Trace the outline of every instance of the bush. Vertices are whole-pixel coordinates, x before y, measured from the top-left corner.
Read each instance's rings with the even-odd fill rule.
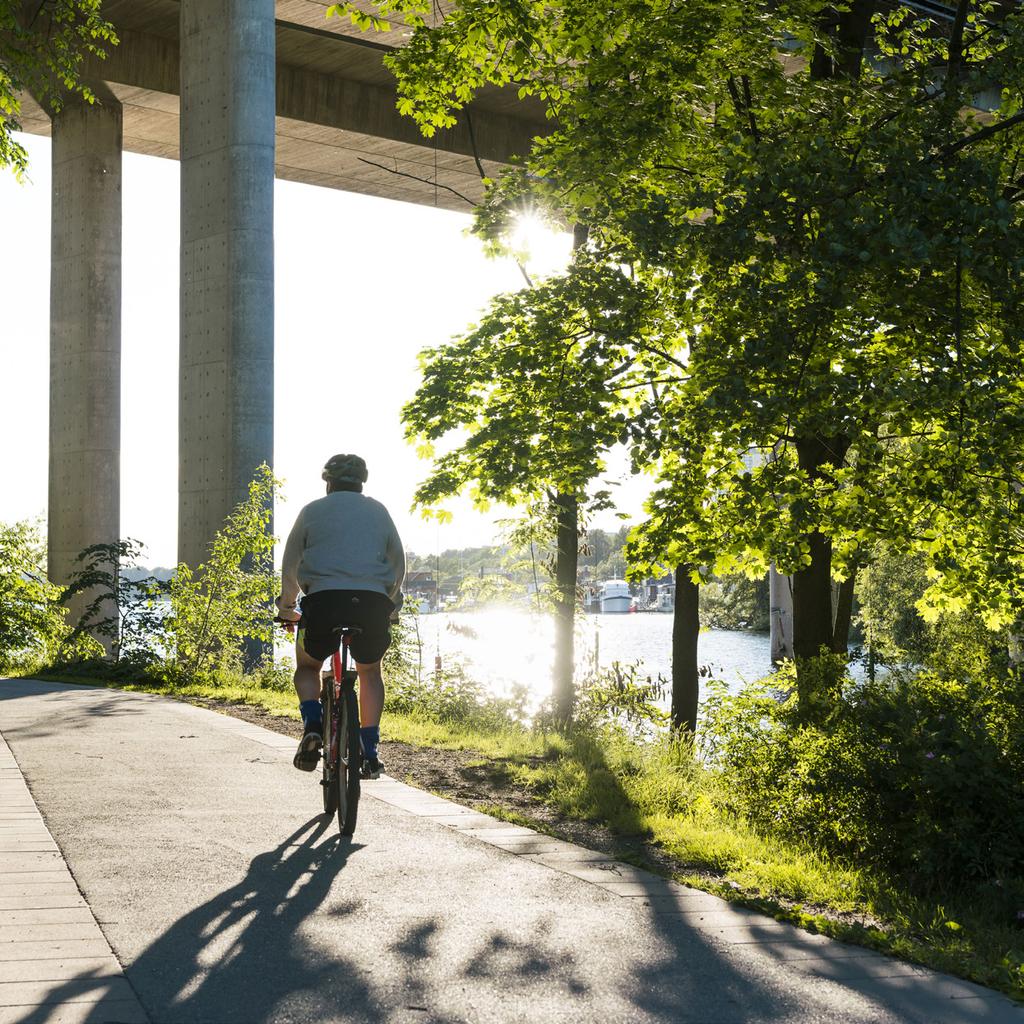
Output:
[[[450,725],[461,725],[482,730],[505,729],[522,725],[526,719],[526,702],[528,695],[526,688],[517,688],[512,697],[504,698],[493,695],[485,686],[469,678],[462,666],[456,664],[449,668],[432,672],[420,678],[408,673],[387,677],[385,710]]]
[[[921,672],[870,684],[847,683],[832,714],[819,725],[798,724],[794,697],[761,683],[734,697],[714,686],[705,707],[704,756],[720,773],[737,809],[759,830],[818,848],[849,863],[870,864],[909,879],[917,888],[941,889],[953,884],[1024,877],[1024,742],[1021,738],[1023,688],[1018,678],[987,682],[942,679],[935,673]]]
[[[615,662],[588,675],[577,684],[574,695],[573,721],[577,727],[586,729],[608,725],[621,726],[633,735],[650,737],[657,727],[667,725],[669,715],[658,703],[664,701],[669,688],[668,682],[660,675],[655,680],[641,677],[641,661],[625,664]]]
[[[97,544],[84,549],[76,558],[76,569],[60,600],[67,607],[74,597],[81,597],[87,602],[70,636],[75,640],[106,638],[110,643],[112,666],[125,671],[106,671],[109,678],[124,678],[155,665],[161,658],[167,646],[165,601],[170,588],[170,584],[142,571],[138,563],[145,550],[141,542],[128,537],[112,544]],[[92,660],[82,664],[94,667]]]
[[[268,466],[262,465],[249,486],[249,497],[235,508],[213,540],[207,561],[194,569],[183,563],[178,565],[170,586],[171,614],[166,620],[168,659],[158,666],[167,682],[214,681],[240,666],[244,644],[254,641],[269,650],[273,642],[272,601],[280,586],[272,568],[273,537],[269,531],[274,489],[277,484]]]
[[[47,579],[45,545],[37,527],[26,521],[0,525],[0,672],[31,671],[61,656],[87,656],[101,653],[99,645],[87,638],[73,637],[60,602],[61,588]]]
[[[382,668],[386,684],[390,687],[407,683],[421,683],[423,675],[423,646],[419,626],[419,616],[417,610],[405,604],[397,621],[392,622],[390,629],[391,641],[382,661]]]

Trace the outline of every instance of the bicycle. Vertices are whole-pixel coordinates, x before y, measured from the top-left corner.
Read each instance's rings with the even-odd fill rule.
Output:
[[[349,647],[352,638],[361,634],[361,627],[335,627],[341,638],[339,649],[331,656],[331,671],[321,674],[321,704],[324,727],[321,782],[324,813],[328,815],[336,814],[342,835],[351,836],[355,830],[360,792],[360,771],[362,754],[359,726],[359,710],[355,684],[358,677],[356,670],[349,667]],[[289,633],[294,632],[297,622],[276,617],[274,621],[282,624]]]
[[[351,836],[355,829],[360,791],[361,748],[358,701],[355,684],[358,677],[355,669],[349,667],[349,640],[363,631],[357,627],[337,627],[335,631],[341,634],[340,649],[331,656],[332,671],[322,677],[321,700],[325,730],[323,752],[323,775],[322,780],[324,813],[329,815],[336,812],[342,835]]]

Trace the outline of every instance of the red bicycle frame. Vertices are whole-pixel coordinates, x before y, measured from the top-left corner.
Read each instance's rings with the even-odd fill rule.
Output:
[[[350,637],[343,633],[339,650],[332,654],[331,660],[334,688],[334,709],[340,708],[341,696],[341,686],[349,658],[348,657]],[[330,724],[331,731],[329,751],[330,757],[330,764],[335,765],[340,764],[338,745],[338,726],[340,722],[340,714],[335,713]]]

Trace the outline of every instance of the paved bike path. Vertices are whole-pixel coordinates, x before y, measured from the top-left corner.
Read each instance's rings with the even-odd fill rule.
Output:
[[[282,1022],[670,1022],[674,1024],[886,1024],[890,1022],[1024,1024],[1024,1011],[989,990],[802,932],[576,847],[497,821],[393,781],[366,784],[355,839],[345,841],[319,814],[316,780],[291,768],[292,740],[239,720],[163,698],[44,682],[0,681],[0,730],[124,977],[96,945],[76,966],[59,929],[87,926],[78,903],[79,922],[4,920],[25,907],[2,902],[10,870],[32,868],[26,857],[54,858],[53,849],[15,850],[16,864],[0,839],[0,1024],[98,1024],[149,1019],[154,1024],[268,1024]],[[63,967],[56,977],[23,954],[30,942],[50,943]],[[17,979],[17,964],[34,964],[32,979]],[[0,808],[15,778],[0,782]]]

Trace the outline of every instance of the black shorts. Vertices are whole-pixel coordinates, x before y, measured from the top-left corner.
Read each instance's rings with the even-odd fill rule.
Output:
[[[355,661],[362,664],[371,664],[380,660],[390,644],[390,618],[395,606],[386,596],[373,591],[353,590],[326,590],[302,598],[298,642],[312,658],[323,661],[332,656],[340,648],[340,634],[337,627],[356,626],[363,631],[351,639],[350,650]]]

